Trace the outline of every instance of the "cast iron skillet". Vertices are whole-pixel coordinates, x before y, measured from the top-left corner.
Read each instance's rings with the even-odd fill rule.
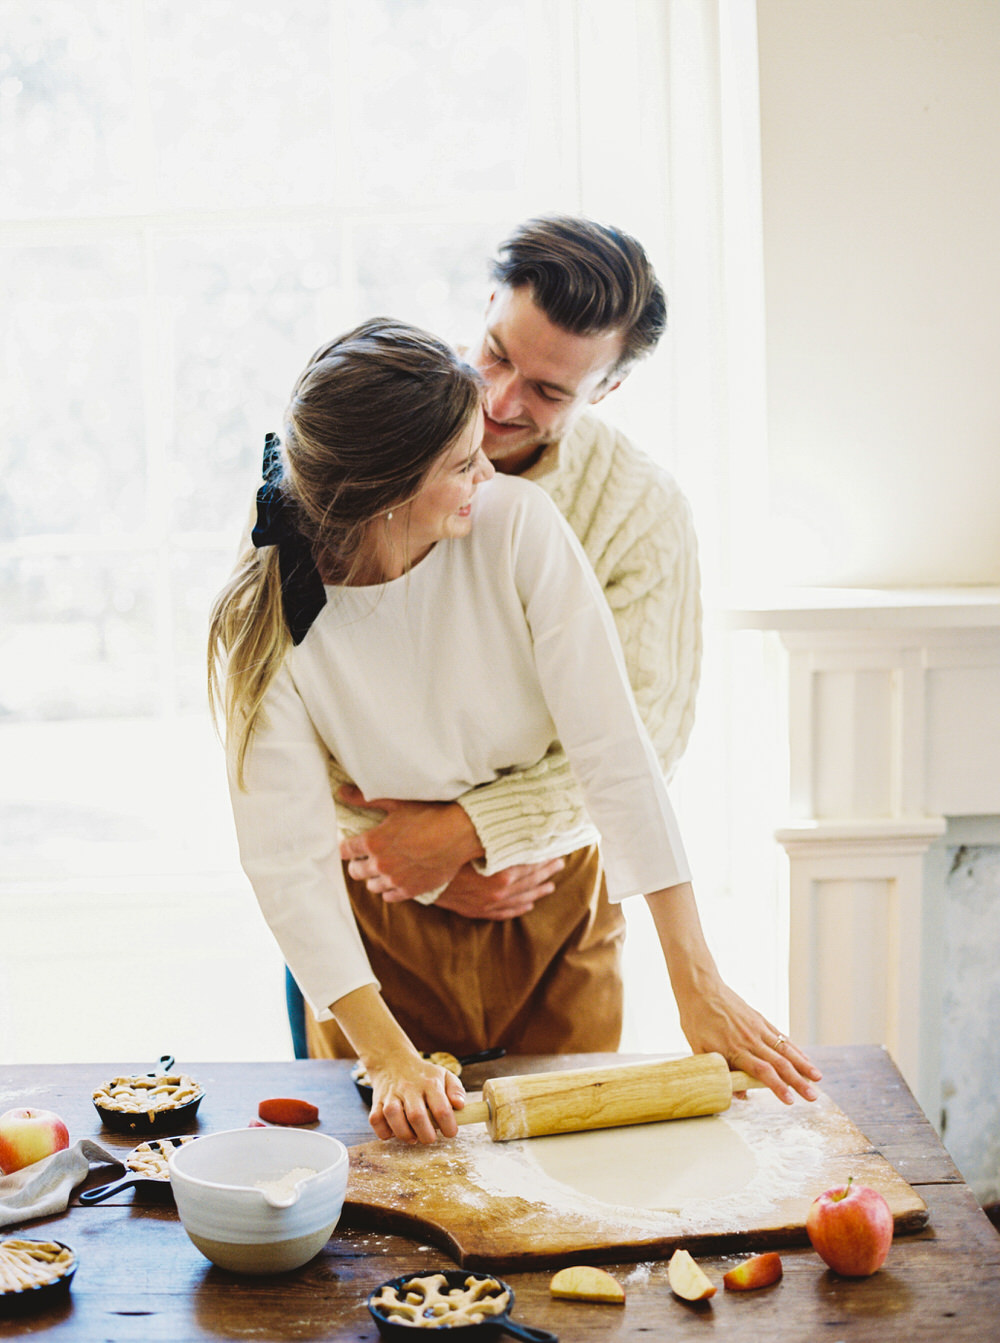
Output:
[[[14,1291],[0,1291],[0,1317],[24,1313],[54,1304],[58,1299],[68,1294],[70,1284],[78,1264],[76,1253],[61,1241],[47,1241],[68,1250],[72,1256],[72,1261],[68,1269],[59,1277],[37,1285]],[[7,1239],[29,1240],[38,1238],[14,1236]]]
[[[514,1293],[508,1284],[490,1274],[474,1273],[460,1269],[442,1271],[441,1275],[446,1279],[449,1288],[465,1288],[469,1279],[488,1280],[497,1284],[496,1296],[505,1291],[509,1293],[508,1304],[503,1313],[488,1317],[481,1322],[455,1326],[447,1329],[450,1335],[456,1329],[479,1340],[495,1339],[504,1334],[533,1343],[559,1343],[558,1336],[548,1331],[516,1323],[509,1318],[515,1302]],[[413,1280],[437,1275],[420,1271],[390,1279],[369,1295],[366,1304],[383,1338],[401,1343],[413,1343],[415,1325],[388,1320],[384,1306],[374,1304],[374,1298],[387,1288],[394,1288],[398,1291]],[[442,1321],[441,1329],[446,1327]]]
[[[151,1113],[113,1110],[103,1106],[94,1099],[94,1105],[105,1126],[112,1131],[126,1134],[161,1135],[183,1129],[195,1116],[204,1094],[199,1085],[197,1094],[191,1099],[169,1109],[156,1110]],[[168,1075],[173,1068],[175,1060],[171,1055],[163,1055],[154,1070],[144,1074],[129,1074],[128,1077],[156,1078]]]
[[[503,1057],[506,1052],[505,1047],[496,1047],[455,1058],[462,1067]],[[370,1084],[362,1080],[365,1074],[363,1066],[359,1061],[352,1069],[352,1078],[357,1090],[365,1104],[370,1107],[373,1100],[373,1090]],[[433,1055],[424,1052],[422,1056],[427,1059],[431,1059]]]
[[[139,1193],[156,1201],[173,1201],[173,1192],[168,1173],[161,1176],[146,1174],[136,1169],[132,1163],[138,1159],[138,1148],[134,1148],[122,1163],[129,1173],[119,1179],[80,1193],[77,1201],[84,1205],[96,1204],[104,1201],[120,1191],[132,1187]],[[195,1139],[196,1134],[179,1137],[169,1137],[158,1140],[176,1147]]]

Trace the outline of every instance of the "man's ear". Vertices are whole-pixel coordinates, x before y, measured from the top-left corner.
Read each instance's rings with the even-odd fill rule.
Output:
[[[589,404],[595,405],[620,386],[627,375],[624,374],[613,381],[606,384],[600,384],[593,394],[589,397]]]

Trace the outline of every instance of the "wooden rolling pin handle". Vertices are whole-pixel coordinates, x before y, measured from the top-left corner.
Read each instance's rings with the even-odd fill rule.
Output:
[[[735,1070],[730,1073],[731,1086],[734,1094],[740,1092],[755,1088],[764,1088],[766,1084],[751,1076],[741,1071]]]
[[[460,1125],[476,1123],[488,1123],[490,1116],[490,1109],[486,1101],[467,1101],[463,1109],[454,1111],[456,1122]]]

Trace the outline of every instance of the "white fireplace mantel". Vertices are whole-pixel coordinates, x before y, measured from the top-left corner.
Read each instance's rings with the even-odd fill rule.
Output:
[[[788,857],[790,950],[790,1027],[795,1038],[812,1043],[886,1043],[929,1115],[938,1111],[940,1064],[940,865],[933,857],[956,818],[1000,817],[1000,587],[942,590],[799,590],[725,605],[726,627],[771,632],[780,638],[787,685],[788,787],[784,821],[775,835]]]

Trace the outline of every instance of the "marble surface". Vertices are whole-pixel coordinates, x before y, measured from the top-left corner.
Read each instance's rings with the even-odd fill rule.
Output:
[[[1000,1036],[996,1024],[1000,1019],[1000,881],[1000,846],[962,846],[953,850],[947,885],[942,1041],[942,1139],[981,1204],[1000,1200]]]

